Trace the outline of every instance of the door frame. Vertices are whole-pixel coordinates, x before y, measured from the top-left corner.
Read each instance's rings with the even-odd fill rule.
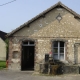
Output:
[[[35,40],[24,40],[22,41],[21,50],[21,72],[22,70],[22,60],[23,48],[22,50],[23,46],[34,46],[34,64],[35,66]],[[30,41],[34,42],[34,44],[33,45],[27,44],[23,44],[23,42],[28,42],[26,41]]]

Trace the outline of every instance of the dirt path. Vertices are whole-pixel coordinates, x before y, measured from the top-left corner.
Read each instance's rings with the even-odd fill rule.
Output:
[[[69,76],[69,74],[57,76],[44,76],[46,75],[43,76],[39,74],[34,74],[34,72],[32,71],[27,71],[23,72],[19,71],[11,71],[5,70],[1,70],[0,73],[0,80],[80,80],[80,74],[76,75],[78,74],[73,74],[75,75],[71,74]]]

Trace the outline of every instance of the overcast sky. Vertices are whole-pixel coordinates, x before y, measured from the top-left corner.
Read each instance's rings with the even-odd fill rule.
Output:
[[[79,14],[80,14],[80,0],[17,0],[9,4],[2,6],[0,6],[0,30],[8,33],[15,29],[21,25],[37,15],[43,11],[57,3],[59,1],[63,2],[62,3],[70,8]],[[4,4],[8,2],[12,1],[14,0],[0,0],[0,5]]]

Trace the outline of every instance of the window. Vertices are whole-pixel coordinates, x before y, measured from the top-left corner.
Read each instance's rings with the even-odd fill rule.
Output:
[[[65,57],[65,49],[64,42],[60,41],[54,41],[53,44],[53,59],[56,60],[64,60],[65,59],[64,55]]]
[[[34,45],[34,41],[24,41],[23,44],[30,45]]]

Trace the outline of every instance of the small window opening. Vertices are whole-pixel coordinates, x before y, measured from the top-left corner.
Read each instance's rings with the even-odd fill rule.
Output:
[[[34,41],[24,41],[23,44],[30,45],[34,45]]]
[[[19,58],[19,54],[18,51],[14,51],[12,57],[14,59],[18,59]]]

